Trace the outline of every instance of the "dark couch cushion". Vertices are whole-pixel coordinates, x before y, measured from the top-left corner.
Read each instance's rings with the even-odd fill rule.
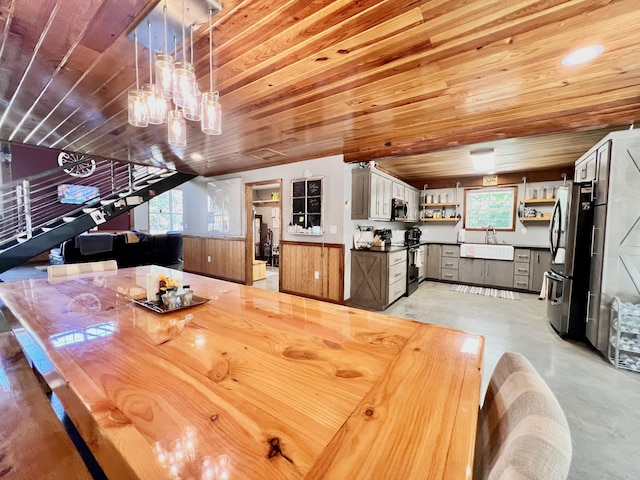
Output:
[[[113,234],[112,250],[88,255],[82,254],[74,239],[67,240],[61,245],[60,252],[65,264],[108,260],[112,259],[117,261],[119,268],[153,264],[165,266],[174,266],[180,263],[182,256],[182,232],[172,232],[165,234],[148,235],[136,232],[140,239],[137,243],[127,243],[125,234],[121,233]]]

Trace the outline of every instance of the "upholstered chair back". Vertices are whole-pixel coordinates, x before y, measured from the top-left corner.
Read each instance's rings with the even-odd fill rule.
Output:
[[[507,352],[500,359],[491,377],[482,408],[479,413],[473,480],[501,480],[516,479],[539,480],[565,480],[568,475],[572,453],[570,431],[564,414],[555,396],[527,359],[520,354]]]

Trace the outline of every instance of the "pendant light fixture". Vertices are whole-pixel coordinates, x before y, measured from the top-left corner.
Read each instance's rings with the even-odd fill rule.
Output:
[[[187,61],[185,53],[186,47],[186,40],[184,30],[184,0],[182,0],[182,61],[175,63],[173,82],[173,100],[176,105],[183,108],[187,100],[190,96],[195,94],[195,72],[192,64]]]
[[[201,121],[201,102],[202,95],[197,81],[194,75],[193,87],[192,91],[185,98],[183,109],[184,116],[187,120],[196,121]],[[193,24],[190,27],[190,64],[193,65]]]
[[[175,110],[171,110],[168,114],[168,142],[170,145],[182,147],[186,146],[186,122],[182,111],[176,108]]]
[[[167,9],[166,0],[165,0],[163,8],[164,24],[164,52],[156,53],[155,74],[156,72],[156,83],[155,83],[157,92],[168,99],[172,99],[173,88],[174,58],[168,53],[167,36]]]
[[[221,123],[222,109],[220,101],[219,92],[213,90],[212,46],[212,10],[209,8],[209,80],[210,86],[209,91],[203,94],[202,99],[201,128],[202,132],[209,135],[221,135]]]
[[[137,30],[134,34],[135,71],[136,77],[136,86],[135,90],[129,90],[128,95],[128,122],[132,125],[138,127],[146,127],[148,124],[148,112],[146,104],[144,100],[144,95],[139,86],[138,61],[137,38]]]
[[[151,47],[149,49],[149,83],[143,86],[144,99],[148,113],[148,124],[161,124],[167,121],[168,108],[167,101],[162,94],[157,91],[153,81],[153,65]],[[151,22],[148,20],[148,37],[149,45],[152,46]]]

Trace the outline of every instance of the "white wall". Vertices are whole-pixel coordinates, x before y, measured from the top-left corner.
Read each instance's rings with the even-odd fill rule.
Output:
[[[516,217],[516,230],[512,232],[498,232],[497,238],[500,243],[525,246],[540,247],[549,247],[549,222],[531,223],[523,223]],[[423,233],[421,239],[430,242],[457,242],[458,231],[462,229],[463,221],[461,220],[457,224],[447,223],[443,224],[427,223],[422,223],[420,227]],[[465,231],[465,243],[483,243],[485,239],[485,231]],[[531,188],[556,187],[562,185],[563,181],[549,182],[527,183],[527,191]],[[437,195],[449,194],[453,202],[456,194],[454,187],[449,189],[431,189],[426,192],[430,194]],[[457,211],[463,216],[464,208],[464,188],[458,188],[458,200],[461,204]],[[524,183],[516,185],[518,189],[518,203],[525,198]],[[534,208],[550,214],[553,208],[553,204],[548,205],[535,205]]]

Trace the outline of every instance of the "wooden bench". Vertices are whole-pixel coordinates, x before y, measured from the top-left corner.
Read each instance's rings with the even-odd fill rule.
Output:
[[[34,479],[91,479],[92,477],[46,397],[34,373],[28,363],[16,339],[11,332],[0,333],[0,476],[1,480]]]

